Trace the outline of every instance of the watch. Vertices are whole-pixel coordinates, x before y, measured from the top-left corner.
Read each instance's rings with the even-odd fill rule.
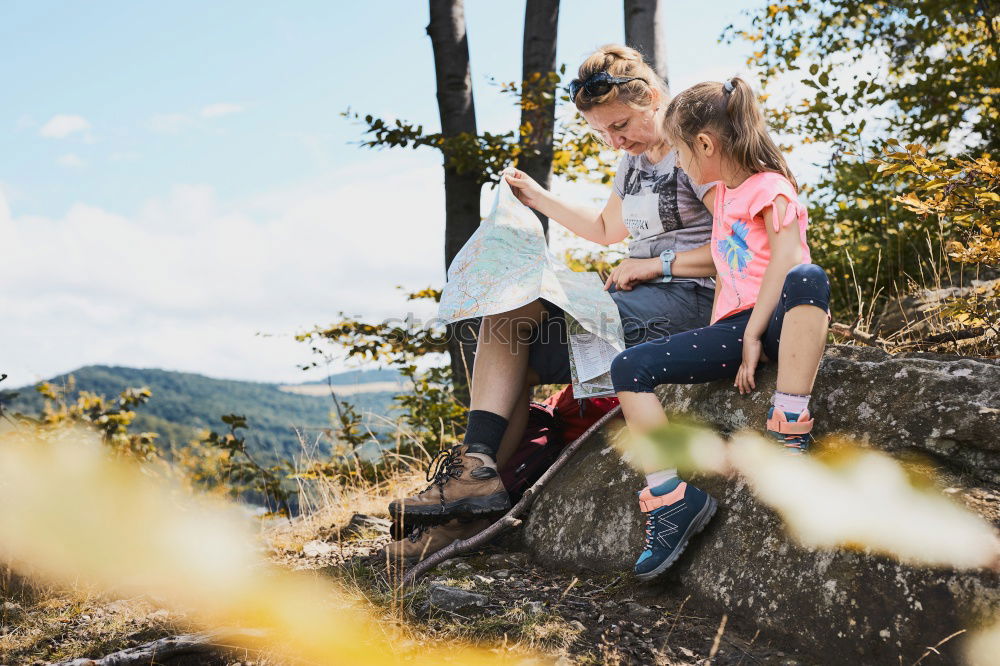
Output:
[[[663,276],[660,281],[663,282],[670,282],[673,276],[672,275],[671,264],[675,258],[676,254],[673,249],[667,249],[659,254],[662,266]]]

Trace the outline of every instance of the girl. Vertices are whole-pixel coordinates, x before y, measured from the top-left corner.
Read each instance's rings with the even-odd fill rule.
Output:
[[[583,238],[606,246],[630,237],[629,256],[614,269],[606,287],[620,309],[627,346],[709,324],[715,268],[708,248],[711,232],[711,193],[714,184],[705,179],[696,187],[678,166],[677,155],[665,137],[663,123],[668,100],[665,84],[633,48],[608,44],[587,57],[569,88],[574,104],[594,130],[610,145],[625,152],[617,170],[612,193],[602,210],[562,200],[520,170],[505,177],[520,200]],[[528,411],[529,386],[570,382],[564,314],[551,303],[537,300],[516,310],[484,318],[480,327],[472,378],[470,411],[464,444],[444,453],[427,477],[433,482],[425,491],[390,503],[390,515],[411,524],[436,527],[419,531],[389,547],[391,557],[420,558],[483,529],[488,521],[459,522],[459,516],[489,517],[505,511],[510,503],[496,470],[520,443]]]
[[[826,341],[830,290],[826,273],[811,261],[806,239],[807,213],[797,197],[797,185],[782,155],[769,135],[751,87],[738,77],[722,83],[708,82],[689,88],[672,101],[667,110],[665,132],[677,150],[679,163],[695,184],[716,181],[711,252],[718,274],[711,325],[641,344],[618,355],[612,365],[612,378],[631,432],[643,434],[666,424],[666,417],[653,387],[666,383],[698,383],[732,377],[741,395],[755,389],[754,372],[763,355],[778,362],[777,389],[767,416],[767,429],[791,454],[802,454],[810,447],[812,422],[807,405]],[[645,543],[634,569],[639,578],[649,580],[664,572],[676,561],[691,536],[702,530],[716,510],[716,501],[705,492],[679,479],[673,469],[658,474],[639,495],[640,509],[647,514]]]

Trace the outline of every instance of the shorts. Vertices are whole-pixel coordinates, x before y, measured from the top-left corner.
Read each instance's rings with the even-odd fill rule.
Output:
[[[692,281],[674,281],[665,283],[641,283],[629,291],[609,291],[617,306],[622,320],[626,347],[630,347],[671,334],[707,326],[710,319],[715,291]],[[543,299],[542,303],[548,314],[529,342],[529,367],[539,375],[542,384],[566,384],[571,382],[567,329],[563,309]]]

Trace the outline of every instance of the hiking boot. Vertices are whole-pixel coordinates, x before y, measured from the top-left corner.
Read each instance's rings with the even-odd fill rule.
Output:
[[[438,524],[457,517],[495,517],[508,511],[511,506],[510,499],[503,485],[495,463],[491,456],[474,445],[457,445],[440,452],[428,467],[426,479],[432,484],[423,491],[413,496],[391,502],[389,506],[389,513],[394,521],[414,525]]]
[[[413,565],[456,541],[469,538],[482,531],[493,522],[488,519],[474,519],[466,521],[454,519],[440,525],[433,526],[429,525],[415,527],[406,537],[385,546],[384,553],[390,563],[401,563],[407,566]]]
[[[790,412],[778,411],[772,406],[769,410],[767,420],[767,430],[769,435],[781,443],[785,448],[786,453],[793,455],[801,455],[806,453],[814,440],[810,433],[814,423],[807,409],[800,414]]]
[[[653,488],[646,487],[639,493],[640,509],[647,514],[644,549],[633,568],[638,579],[646,581],[656,578],[674,564],[684,550],[690,538],[704,529],[715,513],[717,506],[716,501],[704,491],[675,478]]]

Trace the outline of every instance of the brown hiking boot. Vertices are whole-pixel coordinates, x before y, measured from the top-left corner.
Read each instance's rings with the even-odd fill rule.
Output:
[[[476,446],[456,445],[447,450],[442,450],[427,468],[427,480],[432,484],[423,491],[413,496],[391,502],[389,506],[389,514],[395,522],[416,525],[438,524],[457,517],[489,517],[504,513],[510,508],[511,504],[493,459],[486,453],[476,451]]]
[[[457,540],[469,538],[482,531],[493,522],[488,519],[474,519],[464,522],[458,519],[453,519],[441,525],[421,526],[415,528],[409,535],[398,541],[394,541],[386,546],[384,550],[385,557],[392,563],[397,563],[401,562],[405,565],[413,565]]]

